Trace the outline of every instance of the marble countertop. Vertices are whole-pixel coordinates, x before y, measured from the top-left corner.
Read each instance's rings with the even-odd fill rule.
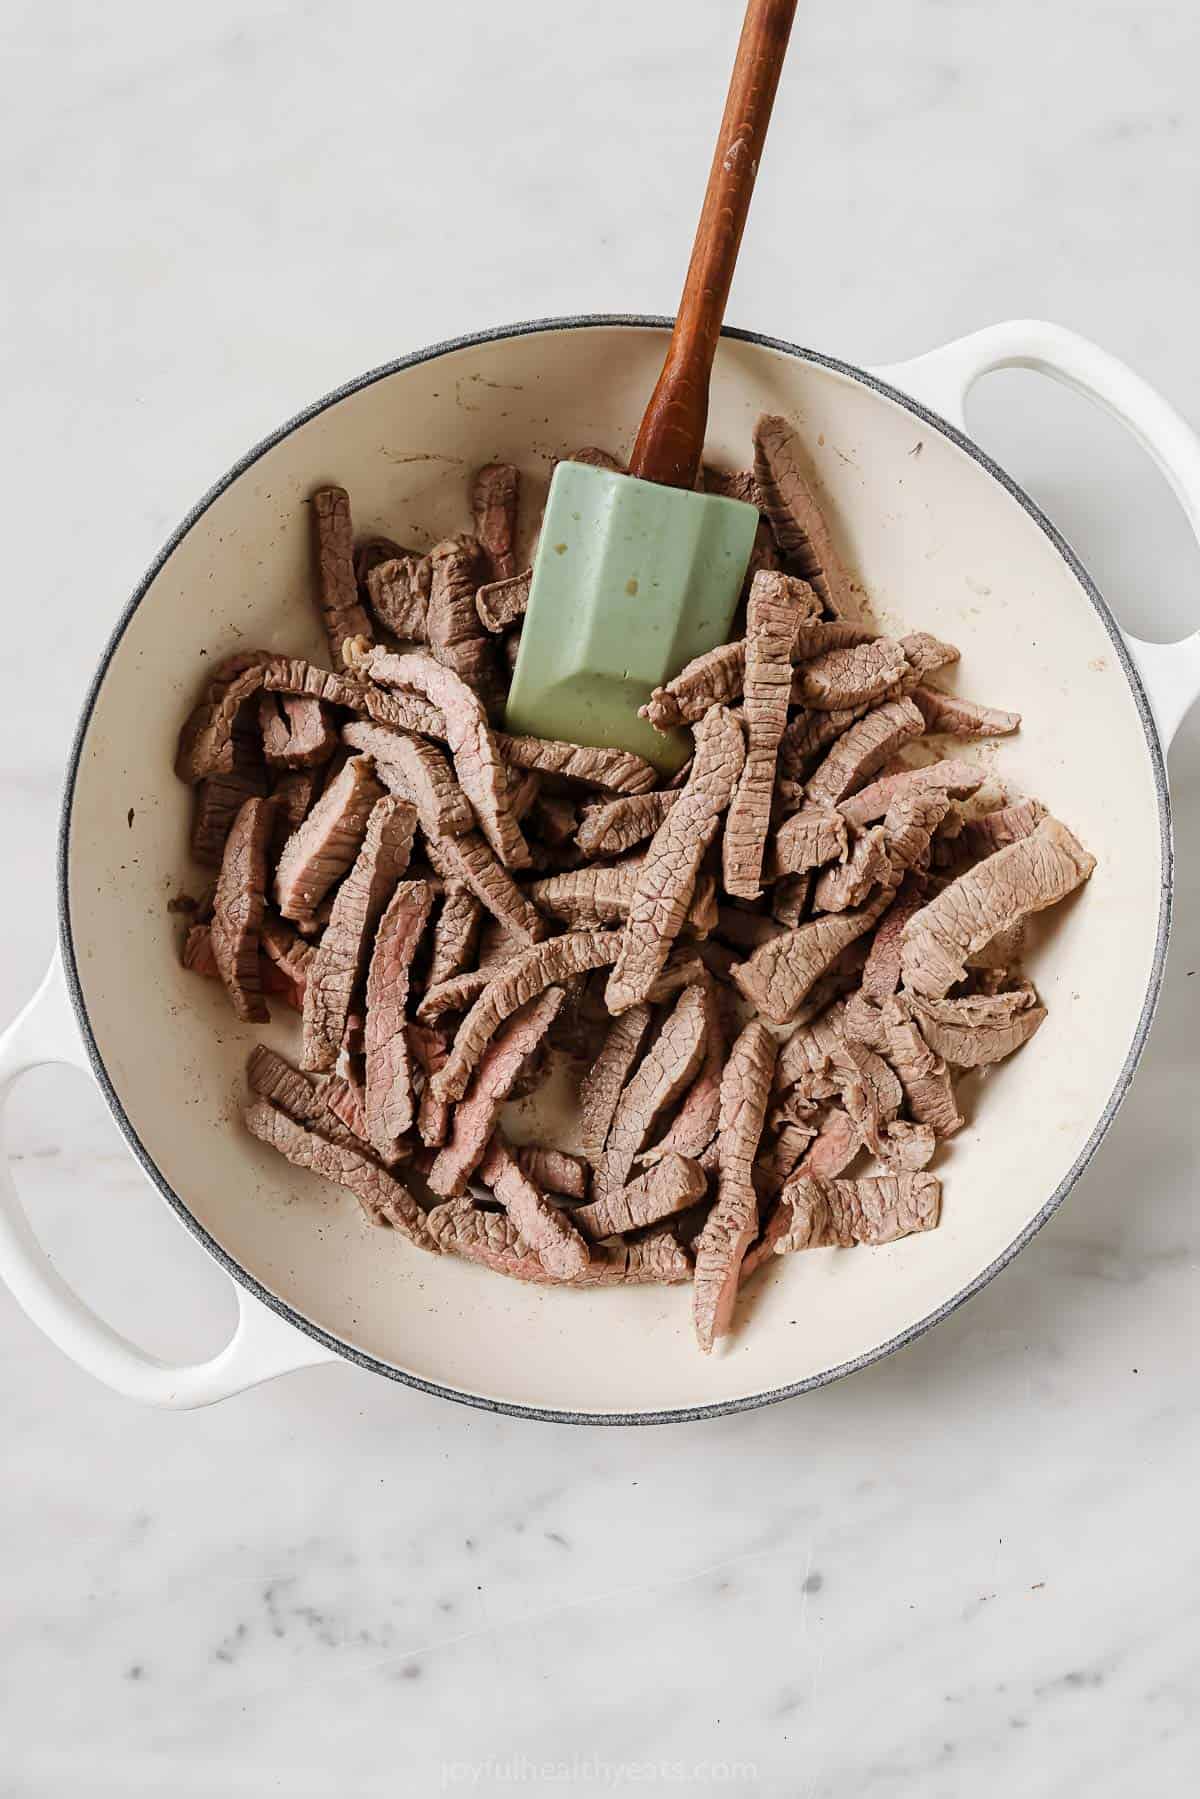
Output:
[[[6,1795],[377,1796],[526,1787],[584,1795],[629,1787],[778,1796],[1108,1798],[1191,1790],[1200,1724],[1197,1630],[1197,1073],[1194,974],[1200,964],[1200,720],[1192,718],[1172,751],[1181,896],[1165,998],[1135,1089],[1096,1163],[1043,1233],[987,1291],[901,1355],[831,1389],[752,1415],[665,1429],[584,1431],[472,1413],[337,1365],[295,1376],[200,1414],[142,1412],[79,1374],[0,1292],[5,1477],[0,1489],[6,1668],[0,1687],[0,1792]],[[2,463],[8,632],[1,643],[0,803],[8,822],[0,1018],[27,998],[52,949],[52,845],[64,751],[93,662],[124,599],[178,518],[251,441],[340,380],[422,342],[532,314],[673,310],[737,24],[736,0],[611,0],[606,7],[213,0],[201,8],[44,3],[11,8],[0,70],[7,280]],[[1115,349],[1200,422],[1197,34],[1186,0],[1076,7],[864,0],[852,10],[802,8],[729,318],[861,362],[895,360],[1008,314],[1055,318]],[[9,1144],[36,1226],[64,1270],[117,1325],[165,1357],[211,1352],[230,1328],[230,1289],[141,1179],[96,1094],[80,1076],[45,1070],[25,1081],[9,1109]],[[1071,535],[1126,623],[1163,639],[1194,625],[1198,557],[1162,482],[1117,429],[1030,375],[1004,374],[976,394],[971,426]]]

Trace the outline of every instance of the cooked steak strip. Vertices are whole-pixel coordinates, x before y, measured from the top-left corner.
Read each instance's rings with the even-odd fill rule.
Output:
[[[780,1047],[776,1069],[776,1088],[780,1093],[813,1076],[822,1075],[843,1052],[846,1032],[847,1003],[839,1000],[811,1023],[794,1031]]]
[[[913,869],[924,870],[929,866],[933,836],[945,818],[951,803],[945,792],[937,789],[914,790],[905,789],[894,795],[881,827],[870,828],[881,829],[892,871],[891,887],[896,888],[905,873]]]
[[[486,583],[479,588],[476,595],[476,608],[479,619],[486,631],[493,634],[505,633],[520,622],[526,613],[531,587],[532,571],[526,570],[520,573]]]
[[[416,1008],[417,1018],[424,1023],[433,1023],[450,1013],[469,1009],[490,983],[493,974],[485,969],[473,969],[445,979],[437,984],[428,986]]]
[[[268,780],[260,746],[256,739],[245,738],[239,733],[234,749],[235,765],[229,774],[218,774],[201,781],[195,788],[190,842],[192,855],[196,861],[207,867],[219,867],[233,820],[246,800],[267,795]]]
[[[813,879],[811,871],[785,875],[775,883],[771,895],[771,918],[785,929],[795,929],[803,920],[810,902]]]
[[[712,1350],[715,1339],[729,1331],[742,1260],[758,1231],[758,1208],[752,1173],[770,1095],[776,1055],[775,1039],[757,1020],[746,1026],[734,1043],[722,1082],[718,1147],[719,1184],[717,1198],[697,1244],[693,1311],[697,1340],[705,1353]]]
[[[734,703],[742,697],[745,674],[745,642],[741,639],[719,646],[693,659],[670,682],[652,692],[650,700],[639,709],[639,714],[662,733],[702,718],[714,705]]]
[[[1032,834],[1047,813],[1046,808],[1036,799],[1030,798],[1004,807],[965,822],[957,842],[958,850],[966,857],[983,858]]]
[[[429,1079],[444,1065],[449,1053],[448,1040],[443,1032],[423,1024],[411,1022],[405,1027],[411,1056],[422,1070],[425,1078],[418,1108],[417,1130],[423,1144],[430,1149],[438,1148],[445,1140],[449,1119],[449,1107],[433,1095]]]
[[[803,873],[835,861],[844,861],[848,854],[849,836],[844,818],[834,809],[818,805],[807,805],[787,818],[776,832],[768,869],[775,875]]]
[[[258,937],[265,910],[266,855],[273,824],[273,801],[256,797],[243,802],[227,838],[214,896],[210,935],[213,958],[236,1015],[245,1022],[268,1022],[269,1013],[264,1001]]]
[[[244,679],[271,661],[270,655],[263,651],[235,652],[221,661],[207,682],[201,699],[188,715],[180,732],[174,769],[179,778],[193,784],[206,776],[233,773],[238,760],[235,729]],[[214,752],[214,744],[219,744],[219,753]]]
[[[288,837],[302,824],[322,791],[331,770],[335,779],[338,769],[332,762],[322,767],[285,771],[276,775],[272,781],[270,791],[276,803],[276,822],[273,848],[281,850]]]
[[[590,1262],[588,1246],[571,1220],[560,1209],[549,1203],[524,1171],[503,1139],[496,1135],[481,1167],[481,1177],[505,1211],[523,1240],[536,1254],[546,1272],[559,1280],[572,1280],[582,1275]]]
[[[736,499],[762,510],[761,495],[752,470],[724,471],[705,465],[700,473],[703,491],[723,497]]]
[[[810,664],[831,652],[848,650],[879,640],[879,634],[866,626],[842,620],[832,621],[817,616],[798,625],[792,648],[792,662],[798,664]],[[803,687],[808,671],[802,666],[795,675],[792,693],[792,705],[808,704],[803,697]]]
[[[459,537],[437,544],[431,552],[431,583],[428,610],[429,645],[437,661],[454,672],[491,712],[499,699],[494,649],[489,634],[483,629],[475,605],[475,594],[484,567],[481,549],[475,538]]]
[[[590,1239],[603,1239],[646,1226],[684,1211],[706,1193],[707,1183],[705,1172],[696,1161],[669,1153],[626,1186],[615,1188],[603,1198],[572,1211],[572,1220]]]
[[[873,826],[859,835],[847,860],[842,864],[823,869],[816,879],[811,892],[814,912],[833,913],[842,912],[863,904],[875,886],[889,877],[891,870],[887,834],[882,826]]]
[[[428,642],[428,612],[432,570],[431,558],[427,555],[403,554],[381,562],[366,574],[366,586],[371,609],[382,624],[403,642]]]
[[[327,1091],[266,1046],[259,1044],[252,1051],[247,1064],[247,1076],[251,1091],[283,1111],[298,1124],[309,1128],[338,1146],[368,1155],[373,1154],[369,1146],[344,1124],[338,1114],[330,1108]]]
[[[775,1254],[831,1245],[847,1248],[855,1244],[881,1245],[912,1233],[934,1228],[939,1220],[941,1191],[940,1180],[926,1173],[910,1173],[849,1181],[821,1180],[798,1175],[783,1190],[792,1217],[774,1244]]]
[[[499,752],[511,766],[556,776],[611,793],[633,795],[649,791],[658,781],[657,771],[644,759],[630,752],[497,732],[495,738]]]
[[[574,975],[612,964],[619,949],[620,933],[581,930],[548,940],[514,957],[479,996],[459,1028],[448,1063],[432,1082],[437,1096],[445,1101],[461,1099],[481,1053],[501,1024],[521,1006],[551,985],[560,984]]]
[[[473,479],[472,500],[476,536],[486,558],[493,582],[510,578],[516,573],[515,554],[520,477],[516,467],[506,463],[492,463],[480,468]]]
[[[412,554],[394,540],[383,536],[377,536],[360,541],[355,547],[353,560],[355,577],[361,593],[366,587],[371,571],[387,561]]]
[[[436,1159],[427,1179],[432,1191],[446,1198],[463,1193],[468,1179],[481,1162],[504,1107],[529,1060],[541,1046],[546,1033],[566,1002],[564,989],[553,986],[515,1013],[488,1045],[463,1100],[454,1109],[448,1141]]]
[[[474,828],[474,815],[469,801],[454,777],[445,756],[435,745],[414,734],[369,722],[355,722],[343,727],[344,742],[374,758],[377,778],[392,792],[415,805],[426,836],[457,836]]]
[[[906,742],[922,734],[926,727],[922,715],[909,698],[890,702],[871,711],[837,740],[805,786],[810,802],[836,805],[845,799]]]
[[[887,1058],[902,1083],[909,1110],[916,1122],[929,1125],[940,1139],[955,1134],[965,1122],[959,1110],[946,1062],[931,1051],[918,1029],[896,999],[890,999],[882,1007],[887,1044]]]
[[[426,846],[430,861],[445,882],[456,880],[467,884],[492,916],[509,932],[527,944],[538,942],[546,935],[547,924],[539,911],[516,885],[508,872],[497,859],[490,846],[478,831],[471,831],[457,837],[427,837]]]
[[[646,858],[639,857],[608,865],[593,866],[565,872],[531,883],[527,891],[539,910],[547,916],[577,927],[623,922],[628,917]],[[682,928],[696,935],[706,935],[715,922],[715,881],[700,876]]]
[[[443,903],[434,928],[431,960],[427,980],[427,989],[431,990],[460,974],[470,966],[477,945],[483,909],[480,902],[467,884],[458,880],[447,881]]]
[[[907,922],[925,905],[928,890],[925,878],[919,871],[911,871],[904,878],[897,892],[896,898],[876,930],[862,975],[862,991],[874,1004],[880,1005],[894,994],[899,986],[901,973],[901,937]]]
[[[912,699],[924,718],[926,730],[931,733],[952,735],[958,737],[990,737],[1010,734],[1020,727],[1020,714],[991,708],[924,686],[917,686],[912,693]]]
[[[759,418],[754,431],[756,481],[777,542],[798,573],[810,582],[835,617],[854,617],[855,611],[850,584],[833,543],[832,538],[803,473],[803,453],[797,432],[784,418],[767,415]]]
[[[313,963],[318,951],[318,946],[304,938],[268,908],[265,913],[260,926],[260,947],[263,954],[287,979],[291,987],[296,990],[302,999]]]
[[[1096,862],[1061,823],[1049,816],[1041,820],[1031,835],[996,852],[951,883],[908,922],[902,936],[901,961],[904,986],[925,997],[939,1000],[965,975],[967,962],[997,935],[1029,915],[1060,901],[1091,875]]]
[[[863,1144],[857,1124],[840,1105],[830,1108],[821,1121],[816,1136],[796,1166],[795,1174],[817,1178],[835,1178],[853,1163]]]
[[[523,1170],[536,1186],[576,1201],[583,1201],[587,1197],[590,1171],[585,1161],[575,1155],[545,1146],[533,1144],[523,1146],[517,1150],[517,1160]]]
[[[598,1201],[604,1201],[628,1181],[636,1157],[645,1142],[657,1114],[672,1105],[692,1082],[703,1060],[707,1014],[705,986],[686,986],[619,1098],[592,1186]]]
[[[838,809],[848,823],[858,828],[883,817],[892,803],[900,794],[927,790],[944,792],[951,798],[965,798],[976,792],[987,778],[988,771],[980,765],[960,760],[945,759],[927,766],[903,770],[881,777],[842,802]]]
[[[455,671],[417,653],[395,654],[385,651],[365,651],[354,645],[348,651],[353,665],[387,688],[413,687],[437,706],[445,721],[446,735],[460,785],[471,804],[482,831],[501,862],[510,869],[529,866],[529,849],[512,814],[507,774],[482,703]]]
[[[832,649],[806,663],[798,670],[792,692],[793,701],[814,710],[835,711],[876,703],[903,677],[909,667],[902,646],[886,638],[877,638],[852,647]]]
[[[755,1162],[755,1173],[762,1177],[768,1196],[777,1196],[786,1180],[793,1172],[816,1135],[816,1126],[785,1120],[781,1124],[771,1145]],[[742,1279],[746,1279],[753,1268],[743,1263]],[[746,1263],[763,1242],[761,1237],[746,1258]],[[760,1265],[761,1255],[755,1257],[754,1266]]]
[[[401,881],[394,889],[378,927],[367,976],[364,1045],[365,1072],[364,1107],[368,1138],[383,1153],[389,1153],[398,1140],[413,1126],[414,1113],[412,1072],[406,1021],[411,966],[432,908],[433,893],[428,881]]]
[[[339,736],[337,728],[320,701],[309,697],[261,693],[259,700],[259,720],[265,757],[269,767],[282,769],[312,767],[328,761],[338,746]]]
[[[580,851],[590,859],[622,854],[653,835],[678,797],[677,791],[662,791],[620,798],[586,807],[574,838]]]
[[[645,998],[665,963],[690,907],[700,862],[716,834],[722,813],[727,809],[744,761],[743,733],[727,709],[716,706],[696,725],[694,765],[687,784],[652,840],[643,862],[617,960],[605,994],[610,1011],[618,1012]]]
[[[747,609],[745,696],[746,757],[725,823],[722,841],[723,879],[728,894],[748,899],[756,899],[761,891],[762,866],[775,780],[778,745],[786,724],[791,678],[791,649],[801,617],[786,576],[763,571],[754,577]]]
[[[261,1099],[245,1111],[245,1123],[252,1134],[279,1152],[296,1167],[309,1170],[354,1194],[370,1224],[392,1226],[420,1247],[436,1252],[439,1246],[427,1227],[425,1215],[407,1188],[368,1157],[304,1129],[275,1106]]]
[[[862,707],[828,712],[803,712],[787,726],[780,743],[777,759],[780,775],[795,782],[805,779],[818,762],[822,752],[843,735],[863,714]]]
[[[335,893],[331,915],[308,972],[304,1001],[302,1066],[309,1071],[333,1068],[344,1036],[353,998],[364,976],[379,922],[398,882],[408,865],[416,823],[416,809],[404,802],[388,796],[377,802],[370,815],[358,857]]]
[[[303,923],[311,921],[323,898],[354,862],[365,834],[368,818],[384,791],[375,778],[371,758],[359,756],[348,762],[299,828],[286,842],[277,867],[274,888],[276,905],[283,916]]]
[[[940,1000],[924,1000],[911,995],[903,1002],[931,1053],[960,1068],[971,1068],[1000,1062],[1024,1044],[1038,1030],[1046,1015],[1030,984],[989,996],[982,995]]]
[[[315,491],[311,500],[316,542],[319,604],[334,670],[343,668],[342,647],[346,637],[372,636],[370,620],[360,603],[354,566],[354,552],[349,494],[339,486]]]
[[[692,1263],[667,1227],[632,1245],[594,1245],[584,1271],[566,1284],[550,1274],[507,1214],[482,1211],[463,1198],[445,1202],[428,1213],[428,1223],[444,1250],[482,1264],[492,1270],[526,1282],[583,1287],[626,1284],[675,1284],[689,1279]]]
[[[651,1019],[650,1006],[641,1003],[612,1020],[599,1053],[583,1080],[580,1090],[580,1139],[584,1153],[593,1166],[600,1160],[622,1090],[637,1058]]]
[[[920,679],[960,661],[960,652],[956,646],[945,642],[926,632],[919,631],[900,638],[900,644],[911,667]]]
[[[745,962],[733,969],[733,980],[743,994],[771,1023],[784,1024],[791,1020],[814,985],[848,946],[874,927],[890,902],[891,892],[887,887],[867,905],[848,912],[813,919],[763,945]]]

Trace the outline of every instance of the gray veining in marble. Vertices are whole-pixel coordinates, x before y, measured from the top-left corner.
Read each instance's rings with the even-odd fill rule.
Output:
[[[1047,1228],[992,1288],[900,1356],[834,1388],[759,1414],[656,1432],[581,1432],[467,1412],[333,1366],[190,1416],[139,1412],[70,1367],[0,1293],[4,1435],[0,1795],[363,1798],[462,1790],[739,1792],[791,1799],[1050,1799],[1190,1791],[1200,1729],[1197,1587],[1197,995],[1200,973],[1200,720],[1174,748],[1180,903],[1166,996],[1136,1087],[1095,1166]],[[55,799],[72,721],[94,659],[127,592],[190,502],[253,440],[338,380],[419,344],[507,319],[571,311],[673,309],[739,10],[734,0],[612,0],[605,6],[217,1],[191,7],[10,3],[1,35],[5,588],[0,798],[8,825],[0,1017],[24,1002],[48,955]],[[1200,422],[1197,23],[1185,1],[860,4],[802,11],[729,318],[861,362],[888,362],[1010,313],[1058,318],[1123,355]],[[97,1097],[78,1076],[43,1071],[16,1095],[8,1135],[32,1214],[60,1264],[113,1320],[162,1355],[196,1355],[221,1343],[233,1312],[227,1286],[136,1173]],[[1116,430],[1028,375],[1002,375],[978,393],[973,428],[1068,531],[1127,623],[1165,639],[1195,625],[1198,556],[1161,482]]]

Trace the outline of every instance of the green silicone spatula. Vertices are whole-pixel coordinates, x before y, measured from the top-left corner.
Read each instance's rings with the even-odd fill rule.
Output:
[[[556,466],[534,563],[531,591],[507,708],[508,731],[635,750],[669,774],[690,754],[690,739],[681,731],[665,737],[637,715],[650,693],[694,657],[726,640],[759,523],[756,508],[743,502],[695,492],[707,420],[711,368],[797,0],[749,0],[687,277],[665,363],[637,436],[627,475],[571,461]]]

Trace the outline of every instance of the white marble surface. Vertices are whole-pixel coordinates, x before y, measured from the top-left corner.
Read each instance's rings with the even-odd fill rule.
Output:
[[[426,1399],[339,1365],[292,1378],[202,1414],[160,1416],[119,1401],[67,1364],[0,1293],[4,1435],[0,1793],[32,1799],[71,1794],[367,1796],[527,1787],[591,1795],[629,1787],[774,1795],[1112,1799],[1193,1789],[1200,1707],[1196,1621],[1198,1126],[1194,970],[1200,967],[1200,723],[1192,719],[1173,751],[1181,900],[1165,999],[1137,1085],[1096,1165],[1042,1235],[984,1295],[899,1357],[831,1390],[745,1418],[657,1431],[581,1431],[496,1418]],[[340,6],[221,0],[190,8],[43,0],[8,6],[0,55],[3,157],[5,609],[0,805],[8,822],[0,1017],[27,997],[52,948],[52,849],[60,772],[82,688],[123,598],[188,505],[251,441],[336,382],[414,345],[535,313],[672,310],[739,12],[735,0]],[[1199,422],[1196,13],[1184,0],[1068,5],[860,1],[854,8],[803,8],[729,317],[861,361],[888,361],[1014,312],[1058,318],[1122,353]],[[112,1320],[164,1355],[196,1354],[221,1342],[233,1309],[223,1280],[149,1192],[82,1078],[45,1071],[23,1085],[10,1111],[10,1144],[37,1227],[65,1270]],[[1194,622],[1198,557],[1160,482],[1130,445],[1076,402],[1016,374],[992,379],[973,406],[974,429],[1066,526],[1128,623],[1166,639]]]

